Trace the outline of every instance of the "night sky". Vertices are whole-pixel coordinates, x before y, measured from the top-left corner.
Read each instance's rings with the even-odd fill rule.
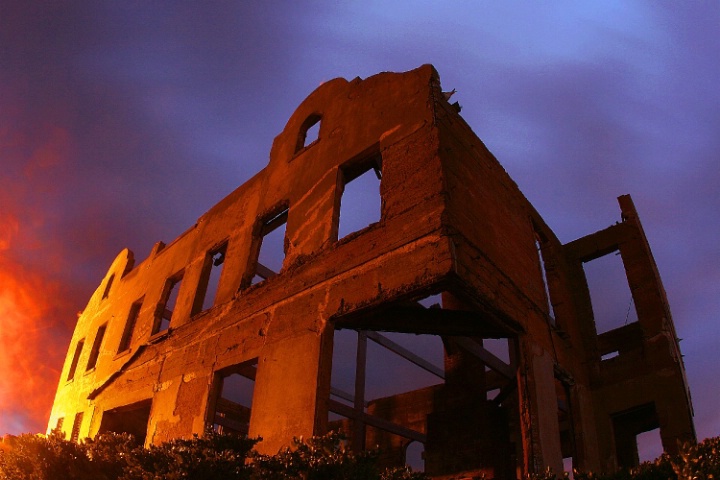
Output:
[[[616,196],[632,194],[662,275],[685,359],[699,439],[720,434],[720,411],[718,407],[720,275],[720,3],[655,1],[549,2],[302,2],[24,1],[0,0],[0,377],[0,433],[43,432],[76,317],[121,249],[129,247],[140,262],[158,240],[169,242],[195,223],[198,217],[266,165],[272,141],[299,103],[323,82],[336,77],[366,77],[382,71],[406,71],[431,62],[439,72],[444,90],[457,89],[462,114],[564,243],[606,227],[620,220]],[[613,303],[621,326],[632,306],[602,266],[593,269],[598,312]],[[617,294],[620,302],[601,301]]]

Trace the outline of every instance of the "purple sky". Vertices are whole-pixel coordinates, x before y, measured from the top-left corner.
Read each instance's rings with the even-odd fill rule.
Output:
[[[405,71],[430,62],[439,70],[444,90],[457,89],[463,117],[491,150],[564,243],[619,221],[616,196],[630,192],[638,209],[665,284],[682,347],[695,404],[698,437],[720,435],[719,391],[720,233],[720,4],[713,2],[405,2],[238,2],[86,1],[52,2],[0,0],[0,369],[0,432],[43,431],[75,318],[121,248],[130,247],[140,262],[158,239],[169,242],[193,224],[200,215],[266,165],[271,144],[297,105],[322,82],[337,77],[366,77],[381,71]]]

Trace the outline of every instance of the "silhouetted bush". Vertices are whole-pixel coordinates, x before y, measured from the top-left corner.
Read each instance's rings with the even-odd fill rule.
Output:
[[[80,443],[68,441],[58,434],[8,436],[0,445],[0,480],[274,480],[421,480],[429,478],[424,474],[412,471],[407,467],[381,471],[377,464],[378,453],[374,451],[355,453],[348,450],[342,436],[336,433],[308,439],[295,439],[292,445],[275,455],[261,455],[252,450],[258,440],[232,435],[221,435],[209,430],[206,435],[186,440],[176,440],[145,449],[128,434],[103,434]],[[696,445],[684,445],[677,456],[663,455],[653,462],[646,462],[636,468],[605,474],[574,472],[575,480],[720,480],[720,437],[714,437]],[[528,480],[557,480],[558,476],[549,471],[528,476]]]
[[[708,480],[713,479],[720,480],[720,437],[709,438],[698,444],[686,444],[681,447],[678,455],[662,455],[652,462],[645,462],[637,467],[629,469],[623,469],[613,473],[601,474],[594,473],[574,472],[574,480]],[[550,472],[543,474],[530,476],[530,480],[555,480],[559,478]]]
[[[251,450],[258,440],[232,435],[221,435],[209,430],[204,436],[185,440],[175,440],[145,449],[129,434],[103,434],[80,443],[65,440],[61,435],[54,433],[47,436],[28,434],[10,438],[0,449],[0,480],[187,480],[335,480],[422,480],[427,478],[423,473],[412,472],[408,467],[381,471],[377,465],[377,451],[354,453],[346,449],[342,436],[335,433],[303,440],[297,438],[291,446],[275,455],[261,455]]]

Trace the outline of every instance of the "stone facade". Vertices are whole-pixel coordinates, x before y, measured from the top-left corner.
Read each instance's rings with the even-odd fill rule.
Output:
[[[169,244],[157,243],[146,259],[136,265],[131,251],[120,252],[80,317],[69,347],[48,428],[60,426],[68,437],[80,438],[106,431],[132,432],[149,444],[203,432],[207,425],[263,437],[257,449],[272,454],[296,437],[322,434],[333,428],[344,428],[354,449],[381,445],[385,463],[403,463],[409,443],[424,444],[425,471],[437,477],[461,474],[511,478],[549,466],[559,472],[568,456],[580,469],[607,470],[637,462],[636,434],[659,428],[665,450],[675,451],[677,441],[695,440],[691,403],[677,338],[660,278],[630,196],[619,197],[621,219],[617,224],[567,244],[561,243],[440,89],[439,77],[431,65],[404,73],[382,73],[363,80],[336,79],[323,84],[298,107],[272,145],[269,165],[207,212],[189,230]],[[598,335],[583,264],[616,252],[620,254],[639,319]],[[364,378],[368,341],[382,346],[438,377],[438,384],[383,398],[366,399]],[[378,175],[381,204],[380,220],[338,240],[340,207],[346,184],[370,171]],[[340,329],[357,330],[354,392],[344,393],[331,384],[334,338]],[[442,340],[444,365],[432,365],[390,340],[386,331],[433,335]],[[274,268],[261,260],[263,247],[278,234],[285,259]],[[491,342],[505,346],[506,359],[486,348]],[[244,400],[231,391],[252,391]],[[316,140],[308,135],[319,126]]]

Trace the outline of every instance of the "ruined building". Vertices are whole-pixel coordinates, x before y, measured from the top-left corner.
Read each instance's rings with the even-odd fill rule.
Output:
[[[550,466],[559,472],[570,457],[576,468],[605,471],[637,462],[636,435],[658,428],[665,450],[675,451],[676,441],[695,440],[690,398],[677,338],[657,268],[630,196],[620,196],[619,223],[563,245],[443,94],[436,71],[430,65],[405,73],[382,73],[366,79],[336,79],[323,84],[300,104],[272,145],[268,166],[217,204],[171,244],[157,243],[146,259],[136,265],[131,251],[120,252],[80,317],[69,347],[48,427],[58,427],[70,438],[80,438],[106,431],[131,432],[150,444],[203,432],[207,425],[264,438],[257,449],[272,454],[296,436],[311,436],[342,427],[355,449],[381,447],[385,464],[404,463],[406,452],[420,445],[427,473],[438,477],[483,472],[494,478],[512,478]],[[638,319],[599,334],[584,268],[589,262],[619,252]],[[422,387],[371,399],[365,367],[380,351],[437,380]],[[348,235],[338,234],[343,196],[356,179],[369,177],[379,184],[380,212],[378,220]],[[396,340],[400,338],[433,339],[441,350],[436,363]],[[273,239],[283,245],[284,259],[274,267],[262,252]],[[344,353],[351,364],[349,375],[338,375],[333,360]],[[397,387],[410,378],[387,369],[385,383]],[[354,343],[338,345],[341,337]]]

